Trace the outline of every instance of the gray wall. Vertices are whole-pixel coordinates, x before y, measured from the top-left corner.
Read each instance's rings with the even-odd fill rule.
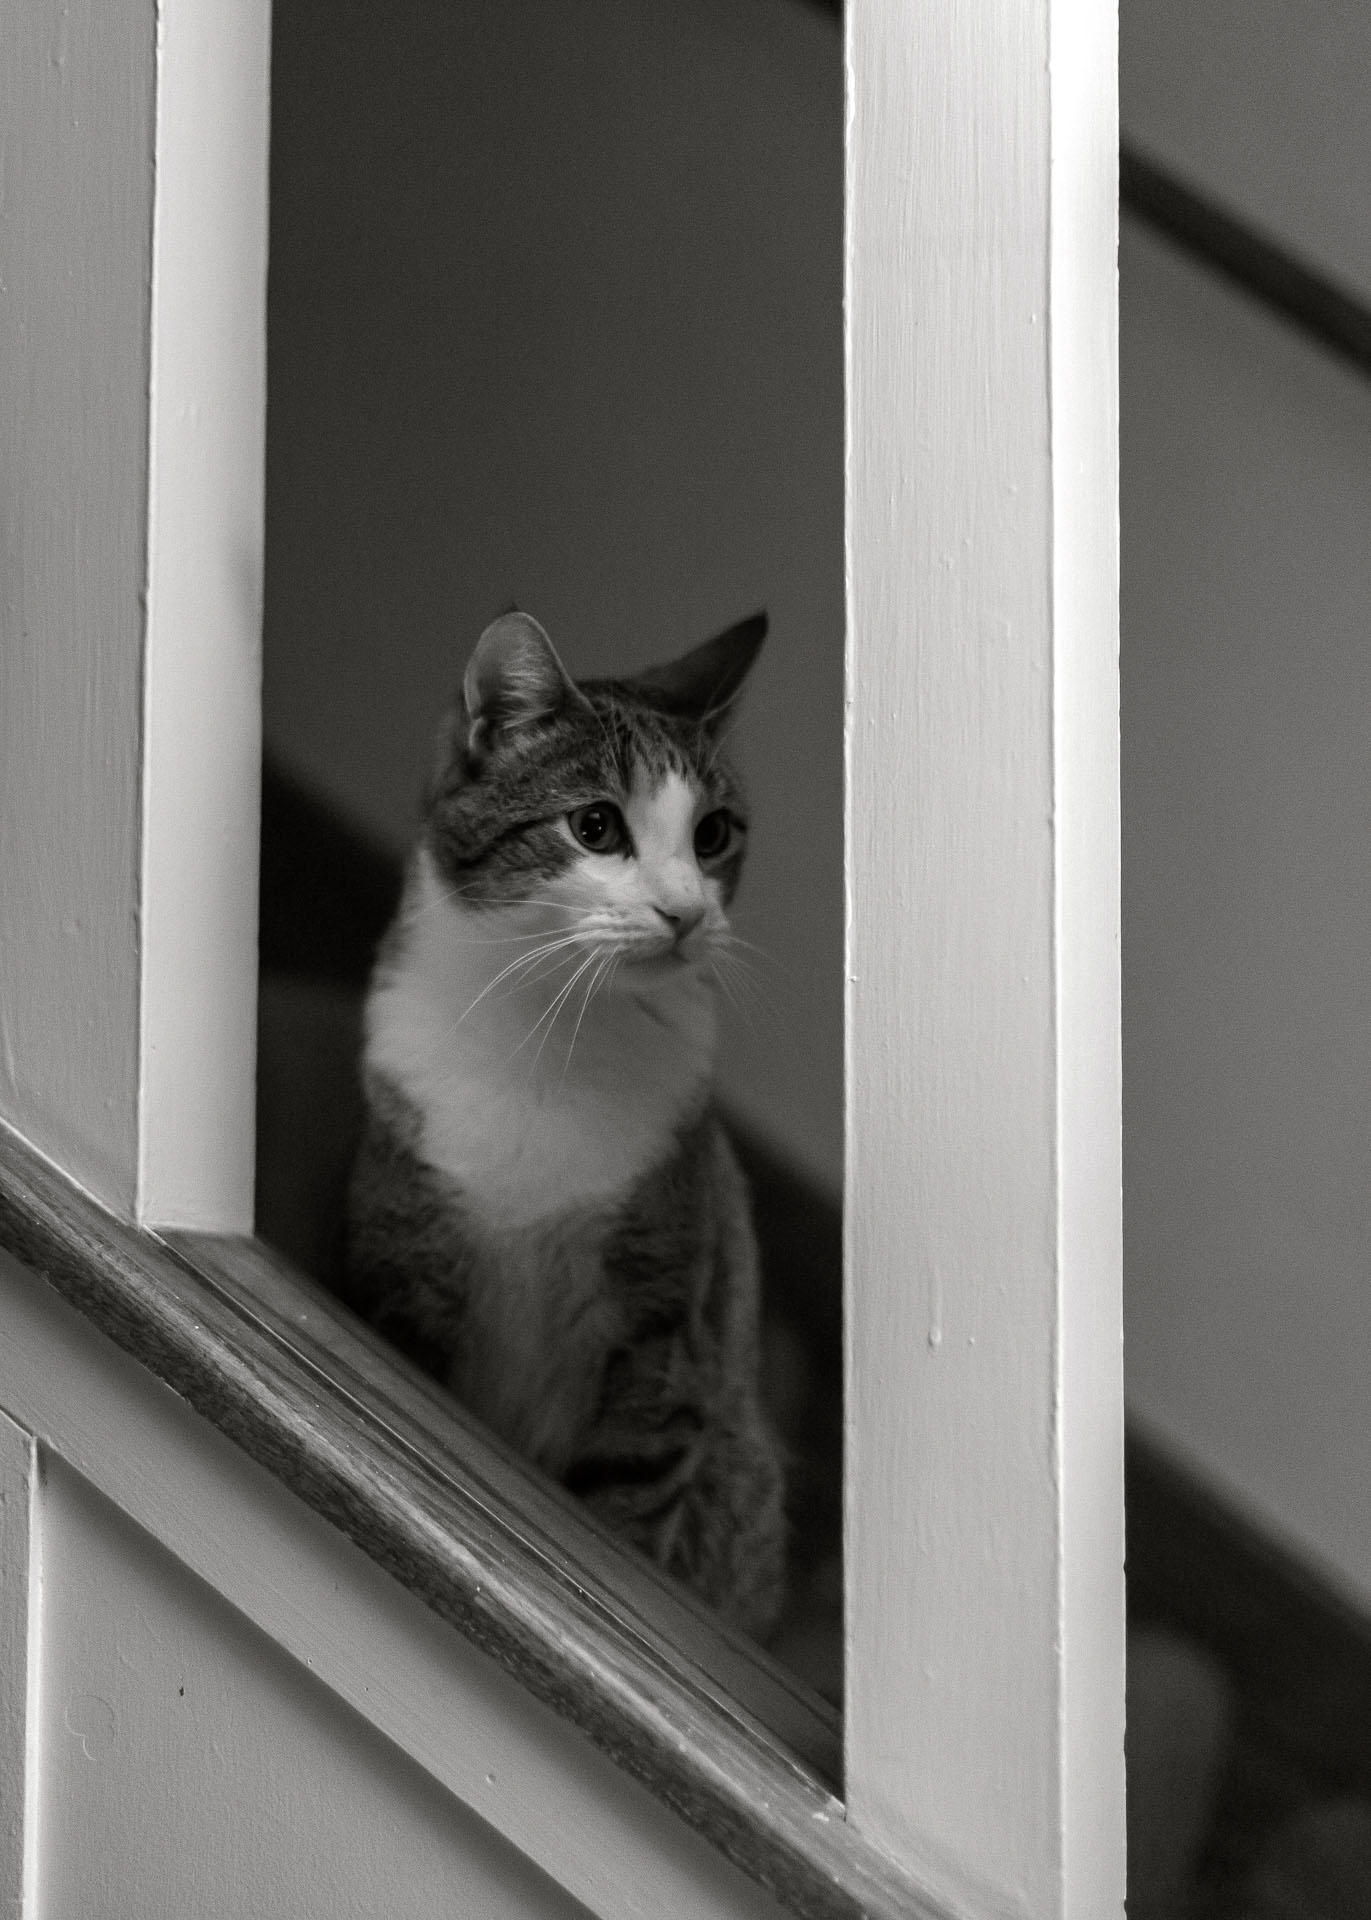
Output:
[[[394,6],[277,0],[274,57],[265,723],[270,748],[386,842],[406,844],[435,726],[483,624],[514,600],[541,618],[574,673],[614,671],[672,655],[762,604],[773,622],[737,746],[753,788],[755,833],[737,926],[774,957],[760,968],[761,1004],[730,1017],[723,1052],[726,1092],[796,1159],[831,1186],[841,1178],[842,1074],[842,671],[841,64],[836,22],[788,0],[397,0]]]
[[[1366,108],[1371,69],[1371,11],[1362,0],[1122,0],[1120,25],[1121,113],[1126,134],[1331,274],[1371,295],[1371,116]]]
[[[1158,243],[1125,227],[1122,261],[1122,346],[1126,1359],[1133,1412],[1371,1605],[1371,790],[1371,387]],[[1273,0],[1127,0],[1122,27],[1125,128],[1144,147],[1371,296],[1371,11],[1356,5],[1298,6]]]

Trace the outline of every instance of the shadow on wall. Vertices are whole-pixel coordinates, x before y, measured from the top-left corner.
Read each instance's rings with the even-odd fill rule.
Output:
[[[265,722],[274,756],[393,853],[406,845],[437,722],[481,627],[513,601],[540,617],[573,673],[614,672],[671,656],[761,604],[772,626],[737,743],[754,798],[754,845],[738,913],[739,931],[769,951],[762,1008],[729,1014],[724,1091],[734,1107],[836,1198],[842,1162],[842,73],[837,20],[788,0],[655,0],[402,0],[383,10],[347,0],[325,9],[277,0],[273,47]]]

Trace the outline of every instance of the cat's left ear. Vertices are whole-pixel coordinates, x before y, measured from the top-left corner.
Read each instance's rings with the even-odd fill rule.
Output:
[[[633,683],[647,694],[653,704],[665,711],[712,728],[726,717],[757,657],[769,627],[766,611],[759,611],[673,661],[639,674]]]
[[[478,763],[486,756],[494,735],[531,726],[550,719],[567,706],[584,703],[584,697],[564,669],[544,628],[528,614],[512,610],[485,628],[468,664],[463,681],[463,701],[467,726],[466,749],[468,761]]]

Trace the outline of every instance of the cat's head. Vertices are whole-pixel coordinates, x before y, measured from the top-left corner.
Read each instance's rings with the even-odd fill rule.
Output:
[[[443,884],[466,907],[566,932],[599,953],[616,954],[632,974],[700,962],[727,933],[726,911],[737,884],[746,844],[747,816],[742,787],[724,751],[737,697],[766,634],[766,615],[758,613],[678,659],[630,678],[572,682],[542,627],[527,614],[513,611],[485,629],[466,669],[460,700],[446,727],[426,810],[424,841]]]

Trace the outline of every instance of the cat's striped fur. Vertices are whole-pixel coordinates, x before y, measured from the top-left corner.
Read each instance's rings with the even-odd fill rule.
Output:
[[[582,1496],[614,1529],[751,1632],[765,1633],[780,1604],[783,1559],[782,1470],[758,1397],[756,1258],[745,1188],[711,1102],[715,1022],[711,965],[729,943],[726,909],[738,881],[746,830],[741,789],[721,750],[729,712],[766,629],[760,615],[671,664],[630,680],[571,683],[538,624],[515,613],[482,635],[445,738],[399,916],[382,949],[368,999],[364,1072],[368,1124],[351,1185],[346,1288],[355,1305],[516,1447]]]

